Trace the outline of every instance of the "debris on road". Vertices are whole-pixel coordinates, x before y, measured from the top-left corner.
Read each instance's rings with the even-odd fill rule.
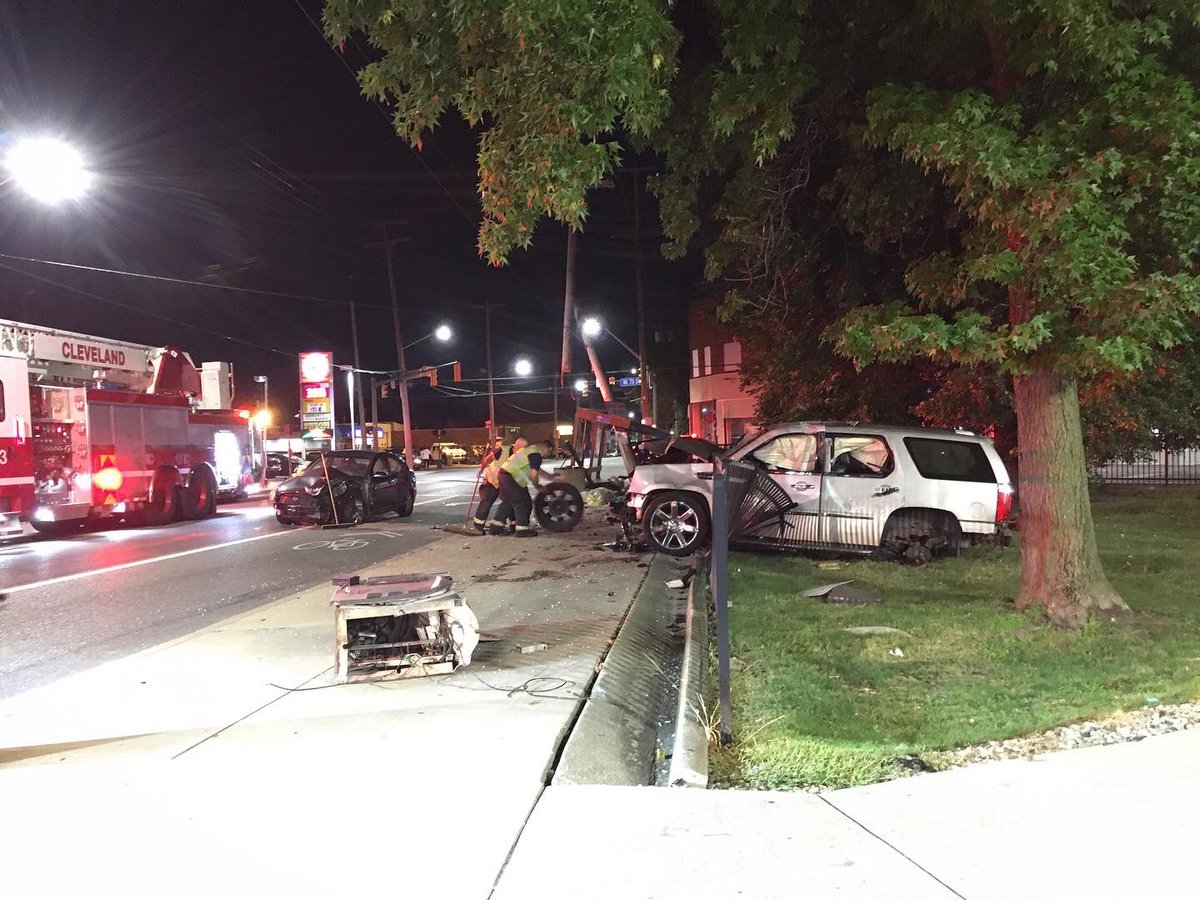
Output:
[[[856,586],[853,581],[844,581],[824,585],[803,591],[802,596],[822,599],[824,603],[851,605],[865,605],[883,602],[883,597],[869,590]]]
[[[523,654],[530,654],[542,651],[548,649],[548,644],[544,642],[538,642],[532,644],[518,645],[514,651]]]
[[[335,678],[340,683],[371,680],[391,671],[403,678],[449,673],[459,666],[468,665],[479,639],[477,618],[453,587],[453,579],[445,574],[390,575],[371,577],[352,574],[335,576],[332,581],[336,588],[330,602],[335,611]]]
[[[665,586],[668,588],[677,589],[683,589],[687,584],[681,579],[673,579],[665,582]]]

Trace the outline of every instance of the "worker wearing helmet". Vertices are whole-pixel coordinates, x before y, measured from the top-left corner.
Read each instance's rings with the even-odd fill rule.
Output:
[[[529,525],[534,502],[529,493],[529,487],[538,487],[543,459],[548,457],[551,451],[551,441],[530,444],[520,438],[514,443],[513,451],[500,467],[499,478],[499,491],[500,503],[488,525],[490,534],[497,535],[507,534],[504,522],[515,516],[517,537],[532,537],[538,533]]]
[[[501,466],[507,459],[513,448],[505,448],[502,439],[497,437],[493,449],[486,454],[481,462],[480,473],[481,482],[479,493],[479,503],[473,521],[474,528],[482,533],[486,530],[488,514],[499,494],[499,477]]]

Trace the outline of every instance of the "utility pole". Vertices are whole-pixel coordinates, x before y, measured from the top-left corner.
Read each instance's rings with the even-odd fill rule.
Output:
[[[385,254],[393,316],[398,368],[401,374],[398,384],[403,413],[404,448],[411,466],[415,458],[412,431],[412,412],[409,400],[408,385],[405,375],[407,368],[405,359],[400,310],[398,300],[394,268],[394,248],[397,243],[405,242],[404,238],[389,238],[388,225],[397,223],[382,222],[384,240],[369,246],[382,247]]]
[[[364,403],[361,380],[357,371],[361,369],[356,312],[356,303],[351,301],[350,306],[355,376],[351,383],[354,387],[354,396],[349,398],[350,402],[356,405],[358,421],[362,424],[364,439],[362,448],[366,448],[366,430],[364,414]],[[351,449],[358,449],[356,440],[352,427],[351,434]]]
[[[488,298],[482,306],[485,317],[485,347],[488,384],[488,415],[490,424],[489,429],[489,447],[493,446],[497,433],[494,396],[494,380],[492,356],[491,329],[491,312],[494,307],[502,307],[504,304],[496,304]]]
[[[371,449],[375,450],[379,450],[378,431],[379,427],[378,400],[378,393],[379,389],[377,377],[371,376],[370,380],[371,400],[372,432],[371,445]]]
[[[638,320],[638,348],[639,376],[641,392],[641,415],[643,424],[654,424],[653,412],[650,401],[649,377],[646,361],[646,328],[645,297],[640,236],[641,179],[639,172],[634,171],[633,228],[635,279],[635,286]]]
[[[564,301],[564,310],[560,372],[560,387],[564,386],[571,373],[572,366],[571,351],[571,342],[572,332],[575,326],[575,296],[577,243],[575,230],[568,225]]]

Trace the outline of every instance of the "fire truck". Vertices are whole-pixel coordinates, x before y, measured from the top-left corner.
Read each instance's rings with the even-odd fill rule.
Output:
[[[120,518],[132,524],[159,525],[177,518],[200,519],[213,515],[218,497],[246,495],[252,448],[248,413],[232,410],[232,369],[229,363],[204,363],[200,369],[179,349],[125,343],[0,319],[0,536],[23,532],[25,522],[42,533],[64,533],[98,520]]]

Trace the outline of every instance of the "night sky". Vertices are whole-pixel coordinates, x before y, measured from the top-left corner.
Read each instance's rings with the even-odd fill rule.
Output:
[[[332,348],[337,363],[352,362],[348,301],[358,302],[362,366],[393,369],[395,352],[386,276],[377,222],[393,221],[392,235],[408,238],[395,250],[406,343],[448,320],[459,334],[450,346],[426,342],[409,351],[409,366],[460,359],[465,379],[483,374],[483,300],[505,305],[492,316],[495,374],[508,376],[517,355],[531,357],[539,374],[558,371],[566,231],[556,223],[542,223],[530,252],[517,252],[503,270],[490,267],[474,252],[479,213],[474,188],[474,136],[463,122],[449,116],[418,154],[393,134],[383,108],[363,98],[346,64],[356,70],[368,59],[365,41],[335,52],[319,32],[319,0],[207,0],[203,3],[39,1],[0,1],[0,145],[18,133],[51,133],[68,139],[85,152],[99,182],[84,202],[43,208],[8,184],[0,188],[0,254],[146,273],[316,298],[334,302],[232,292],[110,275],[0,258],[0,317],[139,342],[181,346],[197,360],[230,360],[236,368],[239,406],[259,403],[253,374],[270,376],[272,407],[289,416],[296,411],[297,351]],[[580,241],[577,291],[581,310],[598,313],[628,344],[637,345],[632,257],[632,176],[618,175],[613,189],[593,191],[591,217]],[[646,197],[643,214],[651,333],[671,327],[682,344],[681,314],[696,284],[695,264],[667,264],[657,257],[653,200]],[[418,427],[482,423],[486,402],[447,398],[418,389],[413,414]],[[609,340],[601,351],[606,368],[628,367],[634,360]],[[524,410],[549,411],[548,394],[511,396]],[[529,420],[528,413],[499,407],[499,421]],[[576,345],[575,371],[584,372],[583,347]],[[395,416],[384,403],[381,419]]]

